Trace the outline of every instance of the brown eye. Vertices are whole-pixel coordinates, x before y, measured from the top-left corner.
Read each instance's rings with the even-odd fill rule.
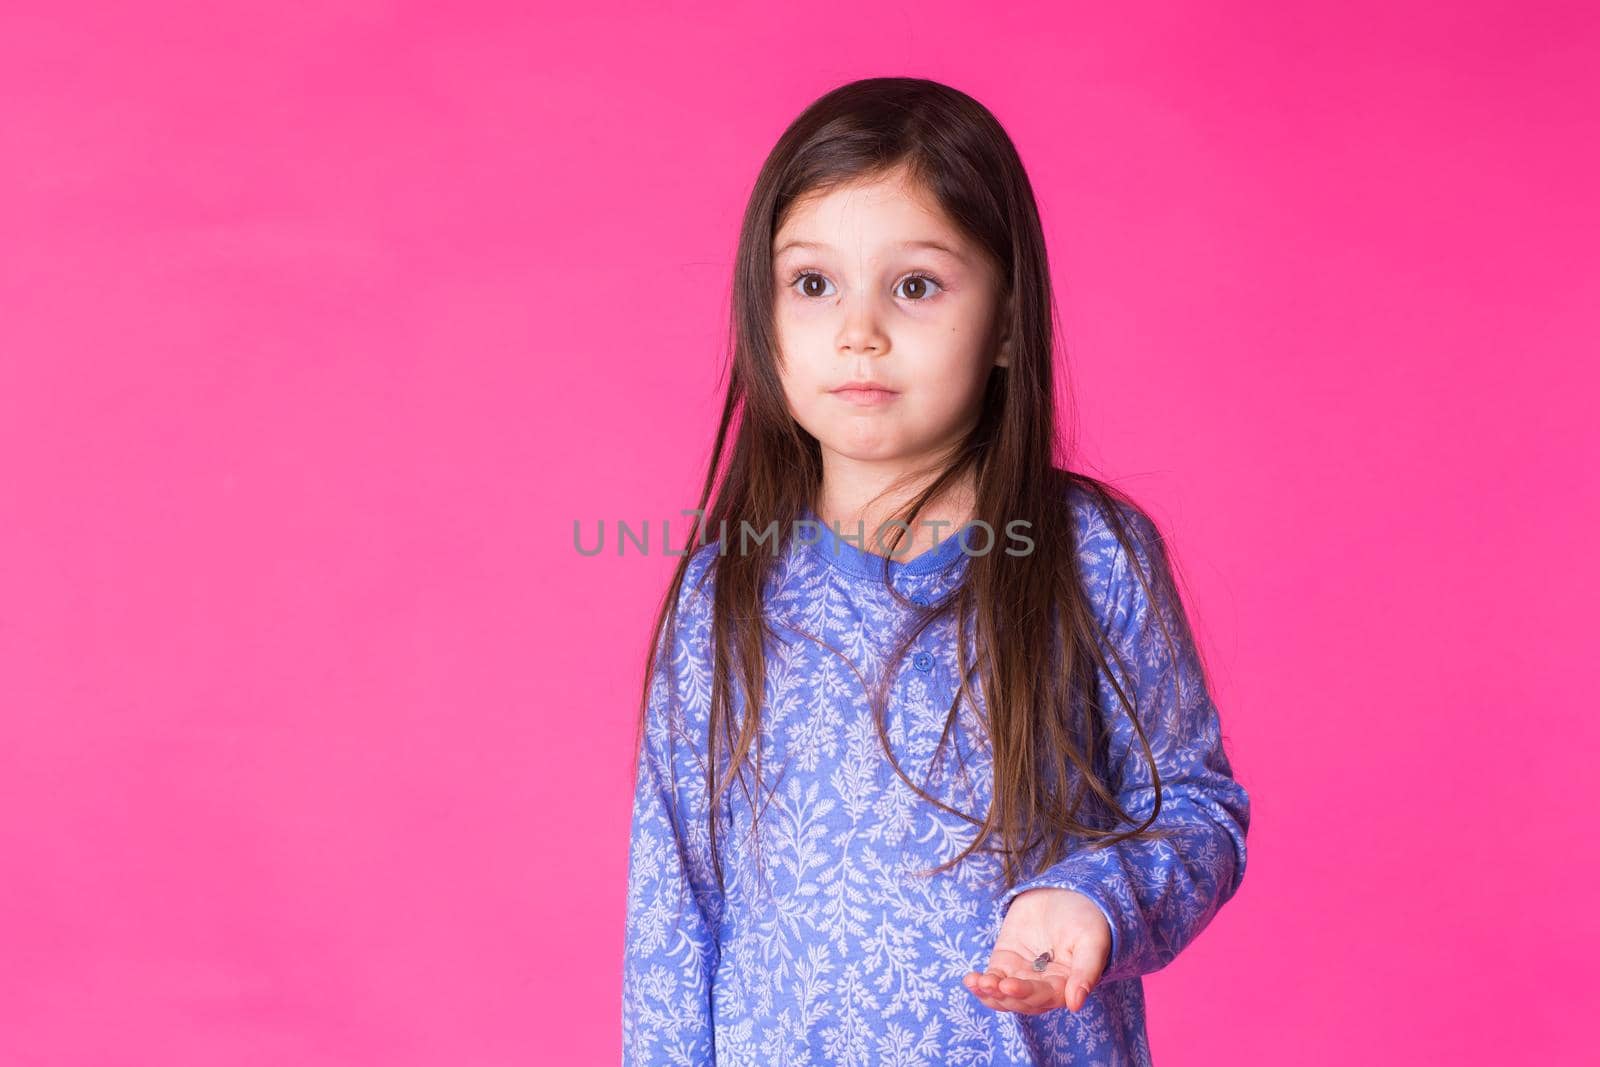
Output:
[[[929,275],[915,274],[904,279],[901,284],[905,296],[914,302],[921,302],[931,299],[935,292],[940,290],[939,283]]]
[[[803,296],[814,298],[830,295],[827,291],[827,280],[821,275],[814,272],[803,272],[790,284],[799,284]]]

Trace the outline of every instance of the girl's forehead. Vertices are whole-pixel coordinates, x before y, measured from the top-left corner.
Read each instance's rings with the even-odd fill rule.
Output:
[[[943,253],[959,259],[966,258],[966,241],[940,208],[923,194],[914,195],[900,186],[878,184],[838,188],[795,202],[774,234],[773,251],[775,256],[795,248],[815,252],[845,251],[869,245],[881,246],[894,251],[924,250]]]
[[[819,189],[795,198],[785,215],[784,224],[800,219],[811,221],[842,218],[859,213],[922,215],[942,226],[949,225],[944,212],[931,192],[921,185],[901,176],[892,175],[859,180]]]

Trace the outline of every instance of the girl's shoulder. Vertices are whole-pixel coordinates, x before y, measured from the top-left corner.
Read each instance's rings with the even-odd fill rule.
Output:
[[[679,587],[674,608],[681,627],[709,620],[709,613],[714,600],[715,562],[719,549],[719,542],[713,541],[697,547],[691,554],[684,568],[683,579]]]
[[[1160,528],[1145,510],[1124,493],[1102,482],[1080,475],[1068,475],[1067,499],[1074,531],[1077,558],[1086,591],[1103,614],[1112,611],[1115,601],[1129,589],[1140,589],[1139,576],[1149,583],[1160,583],[1167,573],[1166,550]]]
[[[1082,475],[1068,475],[1065,494],[1079,550],[1097,559],[1110,552],[1123,550],[1121,534],[1133,542],[1134,549],[1142,555],[1159,549],[1162,538],[1158,527],[1148,514],[1127,495],[1105,483]]]

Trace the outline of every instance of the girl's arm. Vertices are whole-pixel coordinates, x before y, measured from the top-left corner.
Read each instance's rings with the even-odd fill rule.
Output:
[[[704,637],[710,623],[702,594],[691,589],[700,568],[692,560],[679,601],[675,641],[663,641],[661,658],[653,670],[632,810],[623,979],[622,1064],[626,1067],[661,1064],[710,1065],[715,1060],[710,988],[719,956],[718,938],[721,908],[706,844],[706,790],[692,730],[698,722],[704,735]]]
[[[1154,527],[1142,513],[1124,511],[1140,544],[1133,560],[1112,536],[1111,569],[1101,616],[1105,634],[1128,662],[1129,672],[1117,671],[1124,691],[1134,701],[1161,778],[1161,811],[1152,826],[1171,830],[1166,840],[1124,841],[1105,849],[1080,848],[1032,878],[1021,882],[998,900],[997,924],[1016,895],[1040,887],[1066,888],[1088,896],[1103,911],[1112,932],[1111,953],[1099,981],[1126,979],[1162,969],[1206,927],[1220,907],[1237,891],[1245,871],[1250,804],[1248,792],[1234,779],[1221,737],[1218,711],[1205,686],[1194,642]],[[1155,790],[1143,747],[1109,680],[1100,679],[1100,700],[1110,717],[1109,765],[1123,808],[1142,823],[1154,806]],[[1179,649],[1174,659],[1162,635],[1158,612]],[[1144,575],[1154,601],[1130,569],[1136,564]]]

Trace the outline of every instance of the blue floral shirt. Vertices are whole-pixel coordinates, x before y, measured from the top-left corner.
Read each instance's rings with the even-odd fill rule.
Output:
[[[959,683],[953,617],[935,621],[898,665],[888,661],[913,613],[955,587],[982,541],[950,537],[910,560],[889,562],[890,581],[915,602],[902,607],[883,589],[883,559],[823,525],[817,544],[787,538],[766,591],[766,612],[783,641],[768,648],[758,863],[749,844],[751,804],[737,781],[718,803],[725,889],[718,893],[710,858],[704,766],[710,695],[710,566],[722,542],[705,545],[691,559],[679,600],[674,655],[654,670],[632,813],[622,1005],[623,1065],[1149,1065],[1142,976],[1164,967],[1201,932],[1239,886],[1245,869],[1250,797],[1233,775],[1181,605],[1147,596],[1131,568],[1167,567],[1160,553],[1126,552],[1089,498],[1075,495],[1072,507],[1086,588],[1103,630],[1137,672],[1132,685],[1162,782],[1159,825],[1174,831],[1167,839],[1071,853],[1002,894],[999,855],[981,851],[932,878],[917,874],[950,859],[976,836],[977,828],[917,796],[888,766],[862,686],[893,671],[886,727],[897,759],[907,776],[956,810],[982,817],[993,788],[982,708],[964,699],[937,768],[933,756]],[[1096,902],[1113,932],[1110,961],[1083,1008],[1034,1015],[990,1010],[961,984],[967,970],[985,971],[1006,908],[1018,893],[1043,886],[1073,889]],[[1142,820],[1155,804],[1144,750],[1108,682],[1100,680],[1100,701],[1112,710],[1110,759],[1124,810]],[[1141,512],[1121,505],[1124,518],[1149,539],[1154,530]],[[1158,611],[1180,645],[1175,659],[1160,635]],[[801,634],[815,635],[850,657],[847,661]]]

